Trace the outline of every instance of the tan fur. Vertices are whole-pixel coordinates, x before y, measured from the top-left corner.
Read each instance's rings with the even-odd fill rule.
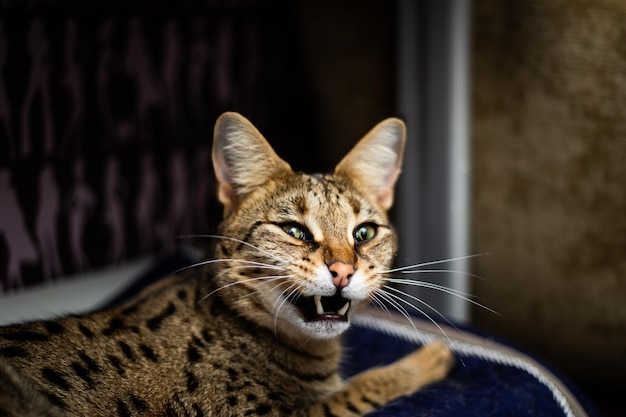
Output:
[[[141,416],[181,415],[212,416],[244,415],[343,416],[362,415],[377,406],[444,377],[451,364],[451,354],[443,344],[433,344],[388,366],[367,371],[344,383],[337,373],[341,354],[340,337],[354,312],[372,298],[383,283],[380,272],[388,269],[396,249],[396,237],[385,215],[393,200],[393,187],[399,171],[404,141],[404,124],[391,118],[377,125],[341,162],[333,175],[309,175],[295,172],[277,156],[262,135],[242,116],[228,112],[216,122],[213,160],[219,184],[219,197],[225,208],[212,262],[156,284],[122,307],[56,321],[30,323],[0,328],[0,387],[9,387],[0,391],[0,415]],[[374,227],[372,240],[358,241],[355,232],[365,224]],[[333,264],[351,273],[340,280],[333,280]],[[320,296],[324,315],[315,314],[314,296]],[[304,233],[290,236],[292,224]],[[28,398],[34,398],[26,407],[15,409]]]

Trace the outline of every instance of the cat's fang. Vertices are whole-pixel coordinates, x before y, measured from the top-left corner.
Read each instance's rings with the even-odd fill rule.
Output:
[[[316,310],[318,315],[322,315],[324,314],[324,310],[323,306],[321,302],[321,296],[317,295],[314,295],[314,299],[316,307]]]
[[[337,311],[338,314],[342,316],[344,316],[347,312],[350,306],[350,302],[347,302],[342,308]]]
[[[321,321],[347,321],[349,312],[352,303],[349,299],[343,298],[339,292],[332,296],[323,296],[317,295],[297,297],[293,300],[288,300],[297,307],[302,317],[306,322]]]

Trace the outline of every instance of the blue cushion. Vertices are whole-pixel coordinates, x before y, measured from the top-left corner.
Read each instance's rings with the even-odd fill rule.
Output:
[[[413,326],[404,318],[368,310],[355,318],[355,324],[344,338],[346,354],[342,369],[343,375],[347,377],[371,367],[389,363],[418,348],[422,342],[440,338],[448,342],[456,356],[456,364],[447,378],[408,396],[402,397],[372,412],[367,416],[417,416],[440,417],[501,416],[530,417],[551,416],[597,416],[587,400],[579,395],[574,387],[540,362],[517,350],[466,330],[446,328],[447,340],[436,326],[423,320],[415,319]]]

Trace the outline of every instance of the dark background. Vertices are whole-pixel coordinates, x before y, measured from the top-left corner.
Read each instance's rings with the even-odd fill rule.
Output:
[[[86,2],[59,1],[0,2],[0,264],[2,291],[12,292],[26,286],[132,259],[147,254],[175,250],[177,234],[211,232],[220,217],[208,153],[214,119],[224,110],[236,110],[247,116],[296,170],[330,170],[351,145],[379,120],[396,114],[397,11],[395,3],[383,0],[351,1],[184,1]],[[505,338],[551,362],[581,385],[607,415],[625,414],[618,397],[626,387],[626,163],[626,122],[623,111],[626,100],[626,6],[621,1],[510,0],[474,0],[471,25],[472,253],[491,253],[475,260],[472,272],[484,278],[472,281],[472,292],[502,317],[480,309],[472,310],[472,324]],[[81,241],[87,263],[78,263],[72,250],[70,223],[77,205],[84,217]],[[76,169],[82,164],[91,204],[72,200],[77,183]],[[150,218],[150,230],[139,228],[138,201]],[[30,128],[30,146],[24,146],[24,119]],[[52,172],[53,185],[40,186],[39,180]],[[52,236],[56,254],[42,236]],[[52,216],[45,218],[38,209],[45,207]],[[54,220],[43,227],[37,219]],[[123,236],[122,251],[115,243]],[[43,259],[59,259],[57,266]]]

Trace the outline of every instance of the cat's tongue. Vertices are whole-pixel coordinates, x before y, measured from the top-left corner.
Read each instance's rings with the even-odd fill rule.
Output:
[[[324,320],[345,321],[349,320],[347,314],[350,307],[350,300],[344,298],[338,293],[331,297],[320,296],[304,297],[300,297],[293,303],[300,311],[305,321],[315,321]]]

